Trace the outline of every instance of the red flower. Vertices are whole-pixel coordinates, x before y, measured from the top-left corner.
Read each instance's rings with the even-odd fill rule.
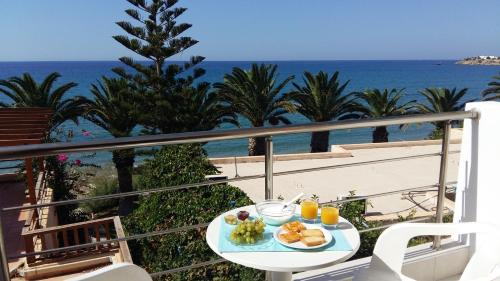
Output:
[[[66,162],[68,160],[68,156],[65,154],[60,154],[57,156],[57,160],[62,163],[62,162]]]
[[[74,161],[74,165],[79,166],[81,166],[82,163],[81,160],[77,159]]]

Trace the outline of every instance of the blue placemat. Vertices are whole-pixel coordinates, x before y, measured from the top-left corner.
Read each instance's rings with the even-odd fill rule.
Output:
[[[253,245],[236,245],[229,240],[231,230],[237,226],[226,224],[223,218],[222,218],[219,236],[219,251],[221,252],[281,252],[304,251],[352,251],[352,247],[347,240],[341,230],[335,229],[329,231],[332,233],[333,238],[329,245],[318,249],[304,250],[300,250],[287,247],[274,240],[273,235],[274,232],[279,226],[266,225],[264,235],[264,239]],[[295,216],[292,220],[299,220]]]

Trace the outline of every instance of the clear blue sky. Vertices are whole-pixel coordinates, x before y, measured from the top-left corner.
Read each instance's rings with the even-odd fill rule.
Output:
[[[500,0],[490,0],[293,0],[181,0],[178,5],[189,8],[180,20],[194,24],[187,34],[201,42],[183,54],[180,59],[196,54],[206,56],[208,60],[270,60],[409,59],[452,59],[481,54],[490,55],[500,55]],[[0,61],[55,60],[113,60],[130,53],[113,40],[110,36],[124,33],[113,23],[127,18],[123,11],[130,6],[125,0],[16,0],[2,1],[0,20]]]

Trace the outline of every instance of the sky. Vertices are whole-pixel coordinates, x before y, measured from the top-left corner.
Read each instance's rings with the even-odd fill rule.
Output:
[[[201,55],[212,61],[251,60],[371,60],[432,59],[455,59],[478,55],[500,55],[500,18],[498,14],[500,1],[496,0],[288,0],[180,0],[178,4],[189,9],[178,21],[194,24],[185,34],[191,36],[201,42],[174,59],[185,59],[192,55]],[[123,11],[131,6],[126,0],[0,0],[0,61],[21,61],[112,60],[133,54],[113,40],[111,36],[125,33],[114,23],[128,17]]]

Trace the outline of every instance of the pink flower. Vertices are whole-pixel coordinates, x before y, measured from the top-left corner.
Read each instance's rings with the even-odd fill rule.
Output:
[[[74,165],[79,166],[81,166],[82,163],[81,160],[77,159],[74,161]]]
[[[57,156],[57,160],[60,162],[66,162],[68,160],[68,156],[65,154],[60,154]]]
[[[84,130],[82,130],[82,135],[87,137],[91,136],[91,132]]]

